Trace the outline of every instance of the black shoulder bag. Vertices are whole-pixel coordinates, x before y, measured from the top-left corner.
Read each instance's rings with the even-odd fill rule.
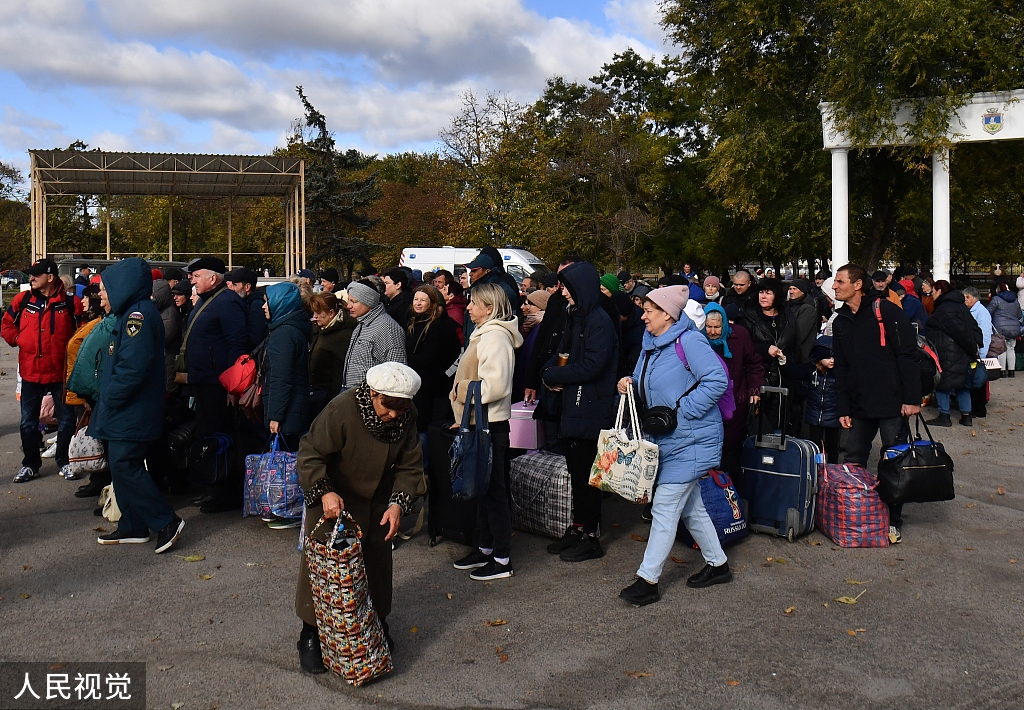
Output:
[[[674,407],[662,405],[654,406],[648,406],[645,387],[646,373],[651,351],[645,351],[645,357],[640,379],[640,392],[641,404],[643,411],[641,417],[641,428],[645,433],[655,436],[662,436],[668,434],[676,429],[678,423],[677,414],[681,400],[693,391],[699,386],[699,380],[678,398]],[[691,371],[687,363],[686,370]]]

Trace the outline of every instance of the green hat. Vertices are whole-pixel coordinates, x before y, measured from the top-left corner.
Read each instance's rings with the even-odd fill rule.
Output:
[[[609,292],[613,293],[621,291],[621,284],[618,277],[614,274],[607,273],[600,277],[600,282]]]

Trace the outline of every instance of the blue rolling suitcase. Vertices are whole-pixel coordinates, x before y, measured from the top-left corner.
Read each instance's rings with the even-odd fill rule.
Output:
[[[815,504],[817,489],[817,473],[820,456],[820,448],[812,441],[786,436],[783,430],[764,431],[765,406],[759,411],[757,436],[748,437],[743,446],[742,465],[746,480],[748,511],[747,524],[754,531],[786,537],[790,542],[814,529]],[[761,387],[762,403],[766,400],[765,394],[775,395],[766,399],[777,400],[781,416],[778,421],[788,421],[788,389],[775,387]]]

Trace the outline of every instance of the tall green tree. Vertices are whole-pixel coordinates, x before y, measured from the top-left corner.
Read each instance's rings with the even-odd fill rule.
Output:
[[[372,252],[378,247],[367,240],[368,231],[373,224],[367,213],[367,208],[379,195],[376,173],[366,173],[374,158],[353,149],[342,151],[337,148],[334,137],[328,129],[326,117],[315,108],[299,86],[297,92],[305,110],[304,124],[296,126],[285,153],[306,158],[306,215],[309,252],[306,259],[314,264],[331,264],[350,275],[358,263],[369,264]]]

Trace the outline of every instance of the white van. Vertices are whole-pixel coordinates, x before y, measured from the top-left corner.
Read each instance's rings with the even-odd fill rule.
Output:
[[[424,273],[445,269],[458,276],[465,270],[465,265],[476,257],[480,250],[476,248],[458,248],[450,246],[442,247],[403,248],[399,265],[413,269],[418,269]],[[545,275],[551,271],[538,257],[523,249],[509,247],[497,249],[502,256],[504,269],[519,282],[535,272]]]

